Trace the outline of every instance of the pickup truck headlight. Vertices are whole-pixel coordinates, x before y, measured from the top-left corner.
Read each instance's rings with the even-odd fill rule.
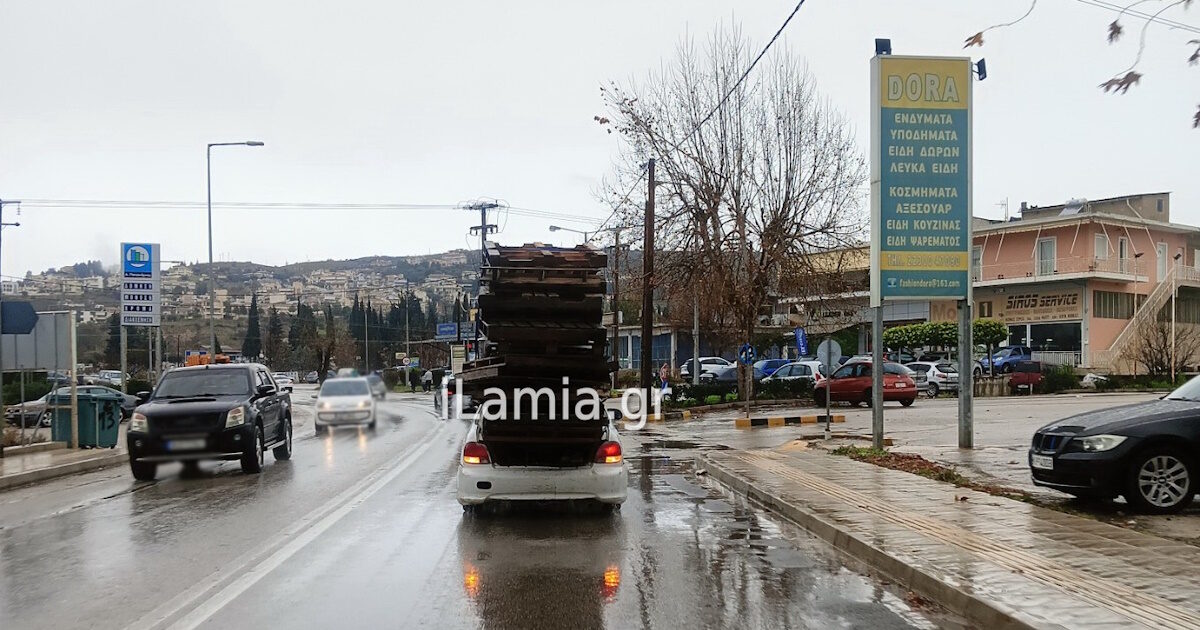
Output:
[[[1077,438],[1073,439],[1084,452],[1101,452],[1110,450],[1116,447],[1126,440],[1126,436],[1110,435],[1099,435],[1093,436]]]
[[[370,405],[370,401],[366,400],[363,400],[358,402],[358,408],[363,409],[367,409]]]
[[[128,427],[128,431],[135,432],[148,432],[148,421],[146,416],[139,412],[134,412],[131,417]]]
[[[225,425],[226,428],[231,428],[245,424],[245,411],[243,407],[236,407],[228,412]]]

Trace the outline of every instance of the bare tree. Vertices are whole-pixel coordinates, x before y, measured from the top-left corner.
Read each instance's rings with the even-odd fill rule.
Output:
[[[1151,375],[1171,374],[1171,325],[1169,321],[1154,319],[1143,322],[1138,329],[1138,336],[1128,350],[1128,359]],[[1175,373],[1183,372],[1185,366],[1195,364],[1197,356],[1200,356],[1200,326],[1185,324],[1177,324],[1175,328]]]
[[[625,141],[622,180],[627,183],[641,177],[641,163],[655,156],[661,182],[655,228],[658,286],[705,287],[709,309],[728,313],[733,332],[744,341],[751,338],[769,294],[783,284],[798,286],[813,272],[803,264],[808,253],[858,243],[864,232],[865,159],[844,116],[820,96],[801,59],[776,47],[756,72],[742,80],[756,50],[735,28],[718,29],[701,50],[689,40],[679,44],[675,60],[642,82],[604,88],[608,116],[596,119],[620,133]]]

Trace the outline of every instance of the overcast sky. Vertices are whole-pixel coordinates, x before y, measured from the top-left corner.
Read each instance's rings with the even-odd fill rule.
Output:
[[[265,148],[226,147],[213,156],[213,199],[239,202],[452,204],[480,197],[499,197],[515,207],[604,218],[608,210],[594,195],[618,152],[617,136],[606,134],[591,118],[603,112],[598,86],[607,80],[637,78],[671,58],[677,42],[689,33],[702,38],[720,23],[738,22],[758,46],[764,44],[794,6],[793,0],[427,1],[246,1],[4,0],[0,2],[0,199],[204,201],[206,142],[264,140]],[[1095,86],[1129,64],[1137,49],[1137,21],[1126,17],[1127,42],[1109,47],[1104,28],[1116,15],[1077,0],[1042,0],[1031,18],[1012,28],[986,34],[986,47],[967,51],[988,60],[989,78],[975,87],[975,215],[998,216],[1003,199],[1049,205],[1074,197],[1099,198],[1137,192],[1172,191],[1175,222],[1200,223],[1200,182],[1194,162],[1200,133],[1189,125],[1200,96],[1199,69],[1186,66],[1188,33],[1152,25],[1142,65],[1143,83],[1122,97],[1104,93]],[[963,38],[987,26],[1016,18],[1028,6],[1025,0],[809,0],[789,27],[783,43],[807,60],[822,92],[854,122],[864,151],[869,141],[869,64],[875,37],[891,37],[896,54],[962,55]],[[214,220],[217,258],[273,263],[365,256],[422,254],[475,245],[465,232],[479,216],[455,209],[386,211],[216,210]],[[166,259],[207,260],[204,209],[164,210],[60,209],[28,205],[3,234],[3,274],[18,275],[95,257],[115,263],[121,240],[160,242]],[[509,215],[500,241],[578,243],[575,235],[547,232],[551,219]],[[1200,24],[1200,9],[1168,14],[1188,24]]]

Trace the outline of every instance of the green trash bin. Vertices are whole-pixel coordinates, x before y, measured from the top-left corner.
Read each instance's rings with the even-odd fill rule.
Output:
[[[77,393],[79,413],[79,446],[83,448],[111,448],[116,446],[119,435],[122,396],[114,393]],[[71,398],[69,394],[48,396],[47,403],[55,406],[51,430],[52,440],[70,443],[71,437]]]

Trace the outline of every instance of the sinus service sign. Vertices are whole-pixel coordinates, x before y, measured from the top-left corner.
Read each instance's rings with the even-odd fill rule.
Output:
[[[871,192],[872,211],[871,236],[871,305],[876,306],[887,300],[971,299],[970,256],[972,242],[971,163],[971,118],[972,62],[967,58],[954,58],[877,55],[871,60],[872,102]]]
[[[161,326],[161,256],[158,243],[121,243],[121,324],[127,326]]]

